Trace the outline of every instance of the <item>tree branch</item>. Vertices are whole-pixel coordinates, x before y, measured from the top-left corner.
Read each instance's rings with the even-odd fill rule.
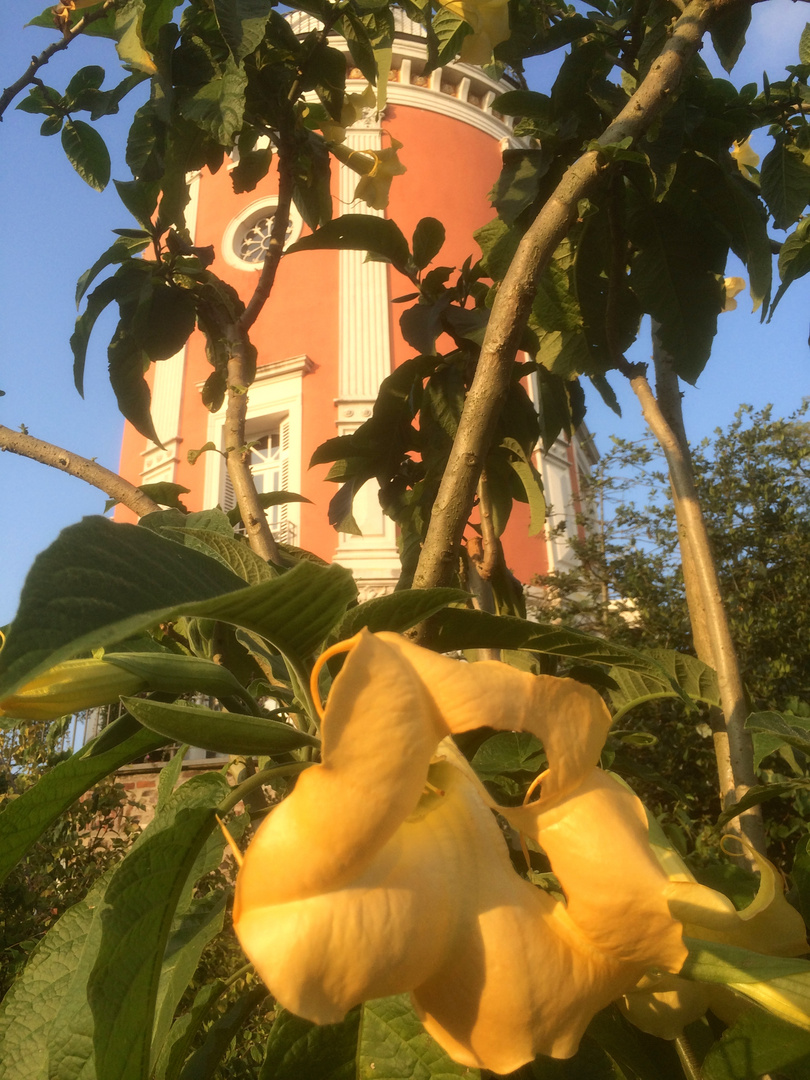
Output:
[[[117,474],[93,461],[24,433],[0,425],[0,450],[12,452],[58,469],[85,481],[121,503],[140,517],[161,510],[160,506],[136,487]]]
[[[282,134],[279,141],[278,154],[279,192],[268,247],[257,285],[239,321],[240,328],[246,332],[252,327],[270,295],[283,251],[289,227],[294,180],[291,159],[293,148]]]
[[[665,417],[645,375],[636,372],[630,380],[631,386],[639,400],[644,417],[662,448],[668,464],[683,553],[688,548],[687,561],[693,583],[692,590],[699,593],[699,610],[706,622],[706,631],[698,652],[700,658],[714,667],[717,674],[725,728],[713,733],[723,808],[738,802],[755,782],[751,737],[744,727],[747,708],[735,650],[720,593],[719,582],[706,527],[697,496],[685,435],[679,436],[678,428],[682,429],[682,417],[675,420],[675,431]],[[756,851],[765,852],[765,839],[760,815],[747,812],[736,819],[738,831]],[[680,401],[673,407],[673,387],[665,371],[660,384],[668,409],[680,417]],[[674,394],[679,394],[676,377],[672,371]],[[700,656],[701,649],[710,653]]]
[[[279,562],[279,550],[269,526],[264,509],[261,505],[250,467],[250,452],[247,447],[245,430],[247,406],[247,390],[252,380],[249,375],[252,366],[247,357],[248,342],[246,335],[238,325],[233,324],[224,328],[230,351],[227,367],[227,406],[224,426],[225,456],[229,475],[251,549],[264,559]]]
[[[538,280],[576,217],[578,203],[593,187],[605,167],[597,150],[587,151],[569,168],[523,238],[495,299],[473,382],[467,397],[454,442],[436,499],[412,587],[424,588],[446,584],[450,579],[480,473],[508,390],[512,364],[527,320]],[[674,27],[659,56],[635,94],[597,142],[609,146],[629,136],[635,141],[647,130],[680,80],[687,62],[697,50],[715,9],[710,0],[692,0]]]
[[[72,27],[65,27],[62,39],[49,45],[39,56],[33,56],[30,64],[22,76],[4,90],[0,97],[0,121],[8,107],[18,94],[33,82],[38,71],[57,53],[67,48],[73,40],[83,32],[86,26],[106,16],[109,10],[115,6],[116,0],[104,0],[102,7],[97,10],[84,16]]]

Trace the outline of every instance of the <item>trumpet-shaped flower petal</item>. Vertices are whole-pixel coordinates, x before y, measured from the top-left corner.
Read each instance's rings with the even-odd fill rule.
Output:
[[[116,701],[122,695],[135,694],[144,688],[144,679],[102,660],[89,658],[64,662],[55,666],[33,679],[14,694],[0,700],[0,715],[29,720],[52,720],[71,713]]]
[[[724,894],[698,883],[676,852],[667,848],[662,853],[662,862],[668,871],[671,883],[668,892],[670,910],[684,926],[684,933],[689,937],[736,946],[766,955],[788,957],[803,956],[808,950],[805,927],[800,913],[786,900],[779,871],[763,856],[755,853],[760,879],[757,895],[748,907],[739,912]],[[661,979],[644,981],[622,1001],[622,1009],[631,1021],[646,1033],[670,1040],[679,1036],[686,1025],[703,1015],[709,1008],[727,1023],[731,1023],[747,1005],[722,986],[698,984],[671,975]]]
[[[302,774],[291,796],[270,814],[247,851],[237,882],[234,923],[245,950],[277,999],[290,1010],[318,1023],[337,1022],[359,1001],[409,991],[428,1032],[459,1062],[507,1073],[542,1053],[570,1057],[594,1012],[632,988],[649,969],[679,970],[685,956],[680,926],[666,907],[667,880],[648,846],[643,810],[633,794],[595,768],[610,719],[597,693],[571,680],[532,676],[499,663],[463,664],[424,650],[394,635],[363,633],[349,643],[351,652],[332,687],[323,722],[323,763]],[[519,809],[496,809],[545,848],[567,895],[567,905],[528,883],[514,871],[488,795],[447,735],[485,726],[532,731],[544,741],[550,769],[538,802]]]
[[[508,0],[440,0],[441,4],[470,25],[473,29],[474,33],[464,39],[460,56],[461,60],[472,65],[481,66],[492,62],[494,49],[497,44],[508,39],[510,35]]]

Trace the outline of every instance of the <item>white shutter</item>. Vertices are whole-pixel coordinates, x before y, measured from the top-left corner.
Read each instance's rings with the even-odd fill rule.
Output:
[[[279,425],[280,471],[280,490],[289,490],[289,476],[290,424],[289,419],[285,417]],[[284,503],[279,508],[277,531],[277,539],[283,543],[294,543],[295,538],[292,534],[292,524],[289,518],[289,504]]]

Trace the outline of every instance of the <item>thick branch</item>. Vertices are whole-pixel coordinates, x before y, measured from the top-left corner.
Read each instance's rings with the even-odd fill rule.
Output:
[[[290,212],[294,182],[292,167],[292,147],[286,145],[282,138],[279,147],[278,161],[279,183],[279,192],[268,246],[259,279],[253,294],[239,322],[241,328],[245,333],[252,327],[270,295],[284,247],[290,222]]]
[[[160,506],[136,487],[117,474],[93,461],[24,433],[0,425],[0,450],[9,451],[53,467],[85,481],[121,503],[140,517],[160,510]]]
[[[481,471],[509,385],[511,368],[531,307],[537,282],[577,215],[578,202],[591,191],[604,167],[598,150],[585,152],[569,169],[524,236],[495,299],[474,380],[468,394],[454,443],[436,500],[412,587],[423,588],[445,584],[449,581]],[[714,9],[709,0],[692,0],[677,22],[658,59],[625,108],[598,140],[603,146],[616,143],[629,136],[635,140],[645,133],[680,80],[686,64],[699,46]]]
[[[32,84],[37,73],[56,53],[67,48],[75,37],[79,36],[88,25],[106,16],[107,12],[115,6],[115,0],[105,0],[102,7],[80,19],[75,25],[64,30],[62,39],[51,44],[38,56],[33,56],[29,66],[20,78],[4,90],[0,97],[0,119],[15,97],[24,90],[26,86]]]
[[[725,725],[724,731],[715,732],[715,745],[723,806],[727,807],[740,799],[755,782],[751,739],[744,727],[747,710],[736,654],[720,592],[719,582],[706,527],[697,496],[689,456],[681,440],[667,421],[644,375],[637,373],[629,381],[640,402],[644,417],[663,450],[667,461],[682,540],[686,539],[691,559],[689,564],[700,596],[701,610],[706,621],[706,634],[711,653],[700,657],[716,669]],[[756,850],[764,851],[765,845],[761,819],[757,814],[746,813],[738,818],[740,832]]]
[[[261,505],[250,468],[250,452],[246,445],[245,427],[247,407],[247,390],[251,381],[249,376],[250,366],[247,356],[247,338],[240,328],[232,325],[226,329],[231,354],[227,368],[227,404],[224,428],[225,454],[228,472],[251,549],[267,561],[279,562],[279,551],[270,529],[264,509]]]

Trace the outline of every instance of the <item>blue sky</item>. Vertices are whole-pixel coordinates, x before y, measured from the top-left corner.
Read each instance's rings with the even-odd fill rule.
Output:
[[[24,423],[30,433],[116,469],[123,425],[106,378],[106,347],[116,318],[112,309],[98,322],[88,355],[84,400],[74,391],[69,340],[76,314],[73,298],[76,280],[112,241],[111,229],[133,225],[111,186],[102,196],[88,188],[68,164],[57,137],[40,138],[38,118],[12,109],[0,125],[3,257],[0,267],[0,340],[2,347],[0,422],[15,429]],[[688,433],[696,440],[730,421],[740,403],[774,404],[777,416],[791,412],[810,389],[808,277],[791,288],[770,326],[762,326],[743,296],[737,311],[723,316],[712,358],[696,388],[686,387],[685,409]],[[85,515],[103,512],[104,496],[83,482],[7,452],[0,456],[0,626],[13,616],[24,577],[35,555],[50,543],[62,528]],[[732,76],[736,85],[760,80],[765,69],[773,80],[782,76],[785,64],[797,62],[798,39],[810,9],[786,0],[755,4],[749,42]],[[22,26],[42,10],[42,0],[15,0],[0,42],[0,65],[4,83],[11,83],[53,38],[47,31]],[[78,65],[98,62],[107,68],[109,86],[120,78],[111,42],[77,40],[41,73],[45,82],[61,90]],[[608,447],[611,434],[632,438],[644,429],[635,400],[617,377],[613,379],[624,413],[620,420],[590,392],[588,423],[600,447]],[[121,121],[108,117],[98,125],[113,153],[113,178],[130,178],[123,160]],[[642,339],[631,356],[640,361],[649,355],[649,342]],[[720,73],[707,46],[704,57]],[[732,262],[728,274],[742,273]]]

